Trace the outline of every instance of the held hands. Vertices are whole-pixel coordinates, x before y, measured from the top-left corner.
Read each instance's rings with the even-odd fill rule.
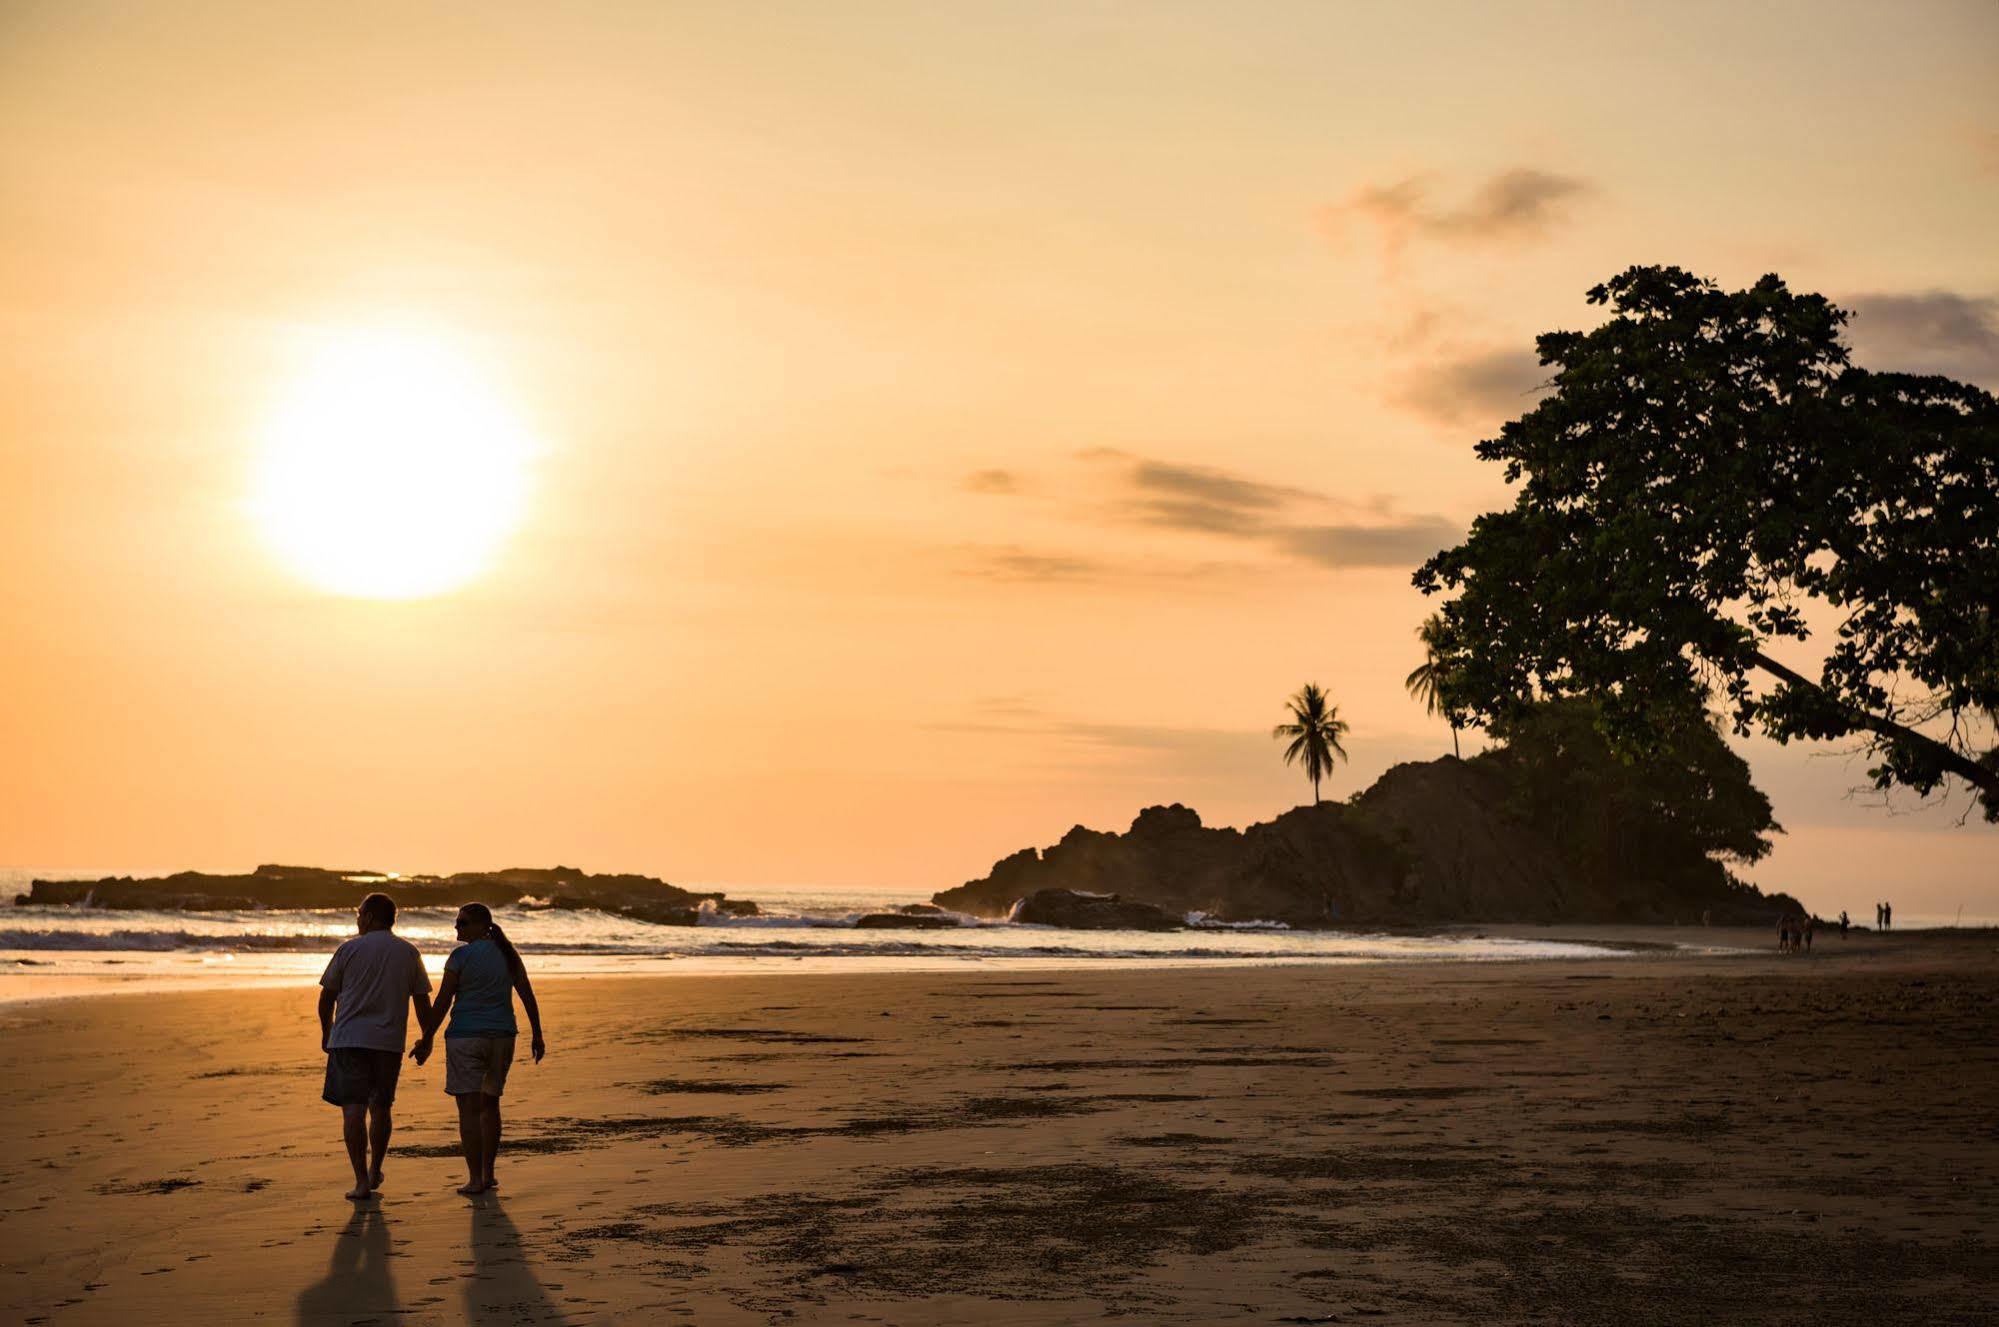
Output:
[[[424,1065],[432,1052],[433,1042],[430,1037],[424,1037],[417,1042],[410,1052],[410,1058],[420,1066]]]

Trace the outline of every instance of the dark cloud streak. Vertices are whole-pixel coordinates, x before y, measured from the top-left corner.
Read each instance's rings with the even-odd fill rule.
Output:
[[[1000,469],[984,469],[969,474],[963,482],[963,487],[970,492],[994,495],[1012,495],[1021,492],[1020,476],[1011,471]]]
[[[1410,373],[1395,401],[1400,406],[1449,427],[1488,423],[1522,413],[1534,406],[1536,395],[1548,383],[1550,372],[1532,351],[1495,350],[1428,365]]]
[[[1326,208],[1325,219],[1336,233],[1344,231],[1348,219],[1357,218],[1375,225],[1388,252],[1393,255],[1414,239],[1473,245],[1539,240],[1567,218],[1576,202],[1594,193],[1594,186],[1580,178],[1529,167],[1513,167],[1491,176],[1460,206],[1442,206],[1433,201],[1431,177],[1417,174],[1391,184],[1364,186],[1339,205]]]
[[[1940,290],[1913,293],[1865,293],[1841,300],[1854,314],[1847,334],[1855,352],[1855,362],[1873,370],[1944,374],[1991,388],[1999,385],[1999,297],[1966,295]]]
[[[1437,516],[1412,518],[1386,525],[1333,525],[1298,527],[1279,533],[1276,543],[1291,555],[1331,568],[1411,568],[1458,541],[1463,533],[1459,527]]]

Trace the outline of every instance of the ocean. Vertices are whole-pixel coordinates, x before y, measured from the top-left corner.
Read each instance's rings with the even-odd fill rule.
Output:
[[[1245,923],[1179,932],[1073,930],[977,919],[951,930],[857,929],[856,918],[922,898],[905,892],[787,886],[689,886],[756,900],[764,915],[740,918],[704,913],[698,926],[663,926],[587,910],[496,909],[497,918],[537,973],[562,974],[959,969],[978,967],[1150,966],[1221,963],[1348,964],[1420,959],[1477,961],[1616,956],[1620,951],[1591,945],[1460,933],[1418,936],[1295,930],[1273,923]],[[0,869],[0,1001],[9,997],[8,976],[101,977],[114,986],[141,981],[148,987],[312,981],[335,945],[355,932],[348,910],[271,910],[199,913],[18,906],[13,901],[35,877],[96,879],[113,872],[27,869]],[[453,946],[452,909],[404,909],[395,930],[420,948],[434,972]]]

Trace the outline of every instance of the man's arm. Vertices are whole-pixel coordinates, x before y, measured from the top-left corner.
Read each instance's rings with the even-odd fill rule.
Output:
[[[421,1032],[420,1040],[409,1054],[421,1066],[430,1055],[435,1032],[444,1021],[453,1002],[458,986],[458,972],[448,967],[439,982],[437,998],[433,1003],[427,996],[417,995],[419,1024]]]
[[[531,1049],[533,1059],[537,1064],[542,1059],[546,1049],[537,1001],[523,964],[517,971],[514,984],[529,1019],[532,1034]]]
[[[420,1034],[427,1025],[432,1013],[432,1000],[428,991],[417,991],[412,993],[415,1013]]]
[[[318,1005],[318,1013],[322,1036],[321,1041],[323,1052],[327,1049],[332,1021],[335,1009],[336,996],[333,990],[323,987],[319,990]]]

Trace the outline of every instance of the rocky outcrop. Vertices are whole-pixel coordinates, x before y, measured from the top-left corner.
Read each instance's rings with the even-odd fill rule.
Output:
[[[865,914],[854,921],[854,926],[859,929],[920,929],[924,930],[955,929],[963,924],[958,918],[947,914],[940,909],[930,913],[912,913],[899,910],[889,912]]]
[[[1017,902],[1045,891],[1084,891],[1149,904],[1173,914],[1204,913],[1218,921],[1272,920],[1300,927],[1419,927],[1463,922],[1668,921],[1763,922],[1799,905],[1781,895],[1765,896],[1716,869],[1697,880],[1594,879],[1578,873],[1544,834],[1514,811],[1506,772],[1500,766],[1450,758],[1396,766],[1352,802],[1304,806],[1243,830],[1206,827],[1192,809],[1178,805],[1146,808],[1122,835],[1076,827],[1047,850],[1025,849],[996,863],[987,876],[933,896],[941,906],[981,916],[1007,916]]]
[[[695,925],[704,907],[726,915],[756,915],[754,902],[684,890],[652,877],[629,874],[591,874],[570,867],[524,868],[434,876],[389,877],[375,871],[265,865],[244,876],[185,872],[158,878],[110,877],[92,881],[32,881],[30,894],[17,896],[17,903],[36,905],[84,905],[103,908],[208,911],[351,908],[372,891],[386,892],[402,907],[456,907],[471,901],[501,907],[529,899],[537,907],[595,909],[658,924]]]
[[[1011,909],[1011,920],[1020,923],[1052,926],[1067,929],[1169,931],[1183,928],[1185,920],[1148,903],[1124,900],[1114,894],[1105,895],[1060,888],[1040,889],[1017,902]]]

